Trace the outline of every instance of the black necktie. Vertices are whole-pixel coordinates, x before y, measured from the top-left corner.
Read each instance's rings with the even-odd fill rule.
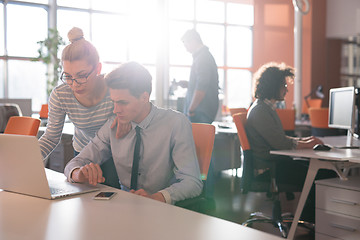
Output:
[[[141,142],[140,129],[142,129],[138,126],[137,125],[135,129],[136,131],[136,141],[134,151],[134,155],[132,169],[131,180],[131,184],[130,189],[137,190],[137,183],[138,173],[140,154],[140,148]]]

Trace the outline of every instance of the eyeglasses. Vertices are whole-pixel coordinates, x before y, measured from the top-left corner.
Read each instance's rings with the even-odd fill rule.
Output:
[[[70,75],[64,72],[62,73],[60,78],[65,84],[72,85],[73,85],[74,80],[78,85],[80,85],[84,84],[88,81],[88,77],[92,74],[95,69],[95,66],[88,74],[74,78]]]

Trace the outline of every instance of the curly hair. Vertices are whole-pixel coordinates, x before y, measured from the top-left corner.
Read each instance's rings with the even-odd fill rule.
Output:
[[[288,66],[284,63],[272,62],[262,65],[254,75],[255,89],[255,97],[261,100],[268,99],[278,99],[281,87],[286,84],[286,80],[289,76],[292,80],[294,77],[294,68]]]

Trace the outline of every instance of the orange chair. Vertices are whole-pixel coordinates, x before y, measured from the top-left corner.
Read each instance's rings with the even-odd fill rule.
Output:
[[[249,191],[252,187],[251,187],[254,180],[254,171],[252,151],[250,147],[250,144],[248,140],[245,128],[246,123],[247,119],[247,113],[237,113],[232,116],[234,120],[237,129],[237,133],[240,143],[242,151],[243,164],[243,171],[241,185],[242,192],[245,194]]]
[[[194,141],[195,142],[196,152],[200,168],[201,177],[204,183],[203,191],[200,196],[178,202],[174,205],[184,208],[198,212],[202,213],[206,213],[207,210],[215,206],[213,199],[207,197],[205,192],[206,188],[206,182],[211,159],[212,152],[215,138],[215,126],[210,124],[198,123],[192,123],[192,129]]]
[[[302,107],[302,114],[309,114],[308,109],[311,108],[321,108],[322,103],[322,99],[308,99],[306,100],[307,101],[303,100]]]
[[[10,117],[8,122],[4,131],[5,134],[9,134],[26,135],[36,136],[37,135],[40,124],[40,120],[35,118],[20,116],[13,116],[11,117]]]
[[[328,128],[329,110],[328,108],[309,108],[309,115],[312,127],[321,128]]]
[[[48,104],[42,104],[41,109],[39,113],[40,117],[40,119],[47,119],[48,117]]]
[[[293,136],[295,135],[295,109],[276,109],[276,111],[280,119],[284,130],[286,134],[286,135]]]
[[[295,130],[295,110],[293,109],[276,109],[276,111],[280,119],[284,130],[287,131],[291,131]]]
[[[282,235],[282,236],[286,238],[288,233],[288,223],[292,223],[292,217],[286,213],[281,215],[281,204],[279,198],[279,192],[286,192],[301,191],[301,189],[296,188],[296,186],[285,184],[277,185],[276,180],[276,166],[274,161],[270,170],[270,182],[258,180],[254,174],[255,170],[253,162],[254,160],[250,144],[248,140],[245,128],[247,113],[239,113],[233,115],[233,117],[236,127],[242,150],[243,158],[243,172],[241,182],[241,188],[243,193],[245,194],[249,191],[254,192],[266,192],[271,194],[273,203],[273,207],[272,216],[267,216],[260,212],[251,213],[249,219],[242,224],[242,225],[251,227],[252,224],[258,222],[269,223],[278,228]],[[301,220],[300,223],[304,223]]]
[[[202,180],[206,180],[210,164],[215,137],[215,126],[210,124],[198,123],[192,123],[192,129],[194,141],[195,142],[196,152],[200,168],[200,171]]]
[[[232,116],[237,113],[247,112],[247,109],[245,108],[229,108],[229,109],[231,116]]]
[[[309,117],[311,125],[311,132],[313,136],[317,136],[321,137],[325,136],[329,136],[346,135],[346,131],[344,130],[333,128],[329,128],[328,125],[329,113],[329,109],[327,108],[309,108]]]

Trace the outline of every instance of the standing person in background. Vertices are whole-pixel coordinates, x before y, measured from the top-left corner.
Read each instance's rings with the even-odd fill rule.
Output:
[[[91,43],[84,39],[83,32],[81,29],[74,27],[68,33],[68,37],[71,43],[64,48],[61,60],[64,71],[61,76],[62,84],[56,87],[52,92],[49,99],[49,110],[47,127],[45,132],[39,140],[42,155],[44,162],[59,142],[61,137],[66,115],[74,125],[75,128],[73,140],[74,155],[76,155],[84,148],[113,113],[113,104],[110,98],[109,91],[101,71],[102,66],[99,60],[99,56],[97,50]],[[117,125],[117,138],[125,135],[132,127],[128,124],[116,124],[116,119],[113,124],[113,128]]]
[[[188,30],[183,36],[182,40],[187,51],[193,55],[193,63],[191,69],[190,78],[188,84],[183,83],[186,81],[181,81],[180,86],[188,88],[185,100],[184,112],[189,118],[191,122],[202,123],[207,123],[211,124],[215,119],[218,109],[219,104],[218,91],[218,77],[217,66],[215,61],[207,46],[204,45],[199,34],[195,29]]]

